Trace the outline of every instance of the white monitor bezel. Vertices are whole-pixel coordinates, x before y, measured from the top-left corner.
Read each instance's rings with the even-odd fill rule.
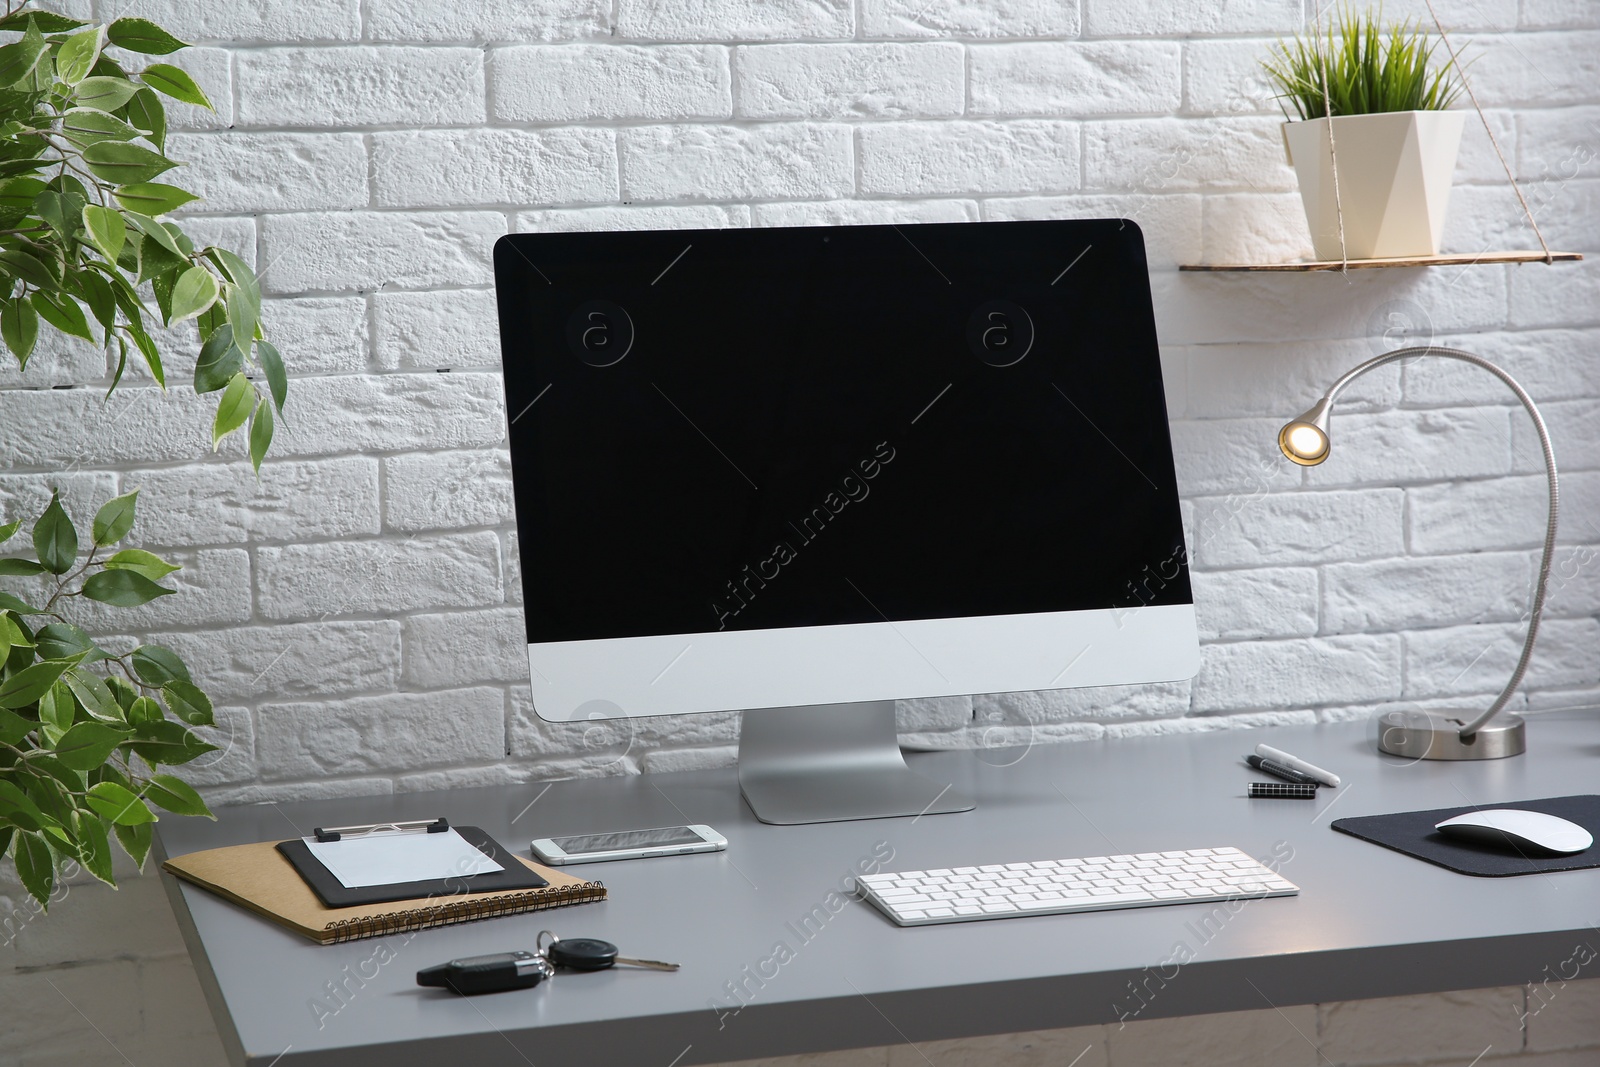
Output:
[[[1198,632],[1192,603],[1055,612],[540,643],[528,645],[533,707],[540,718],[552,722],[697,713],[1002,692],[1032,691],[1181,680],[1194,676],[1199,666]]]

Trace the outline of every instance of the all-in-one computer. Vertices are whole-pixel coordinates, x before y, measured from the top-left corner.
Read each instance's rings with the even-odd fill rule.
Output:
[[[496,245],[495,264],[533,704],[538,716],[556,722],[742,710],[741,789],[759,819],[786,823],[959,811],[972,802],[907,770],[895,742],[894,700],[1147,682],[1189,677],[1198,666],[1197,638],[1142,235],[1130,221],[1101,220],[806,228],[511,234]]]

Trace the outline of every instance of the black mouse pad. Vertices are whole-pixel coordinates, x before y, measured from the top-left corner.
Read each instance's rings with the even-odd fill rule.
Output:
[[[1464,874],[1488,877],[1500,877],[1600,867],[1600,795],[1577,795],[1536,800],[1447,808],[1336,820],[1331,824],[1333,829]],[[1440,821],[1469,812],[1495,809],[1525,810],[1557,816],[1582,826],[1598,841],[1584,852],[1567,855],[1521,855],[1511,850],[1484,846],[1445,837],[1433,828]]]

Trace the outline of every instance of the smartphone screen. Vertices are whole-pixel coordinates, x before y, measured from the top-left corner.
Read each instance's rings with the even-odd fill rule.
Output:
[[[661,828],[610,833],[554,838],[553,843],[568,855],[581,855],[604,852],[682,845],[700,844],[705,841],[702,837],[685,826]]]

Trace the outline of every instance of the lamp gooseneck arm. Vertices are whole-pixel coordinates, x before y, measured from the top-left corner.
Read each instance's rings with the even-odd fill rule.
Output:
[[[1395,361],[1422,356],[1439,356],[1473,364],[1493,373],[1512,390],[1528,413],[1537,432],[1543,453],[1547,474],[1549,503],[1547,527],[1541,562],[1529,615],[1528,629],[1521,655],[1509,682],[1487,710],[1460,729],[1460,737],[1470,738],[1498,714],[1507,703],[1525,676],[1535,643],[1546,598],[1548,581],[1557,534],[1559,502],[1558,474],[1552,446],[1546,426],[1532,399],[1516,380],[1498,366],[1480,357],[1458,349],[1434,346],[1417,346],[1389,352],[1362,363],[1337,380],[1324,396],[1328,405],[1347,384],[1368,371]]]

